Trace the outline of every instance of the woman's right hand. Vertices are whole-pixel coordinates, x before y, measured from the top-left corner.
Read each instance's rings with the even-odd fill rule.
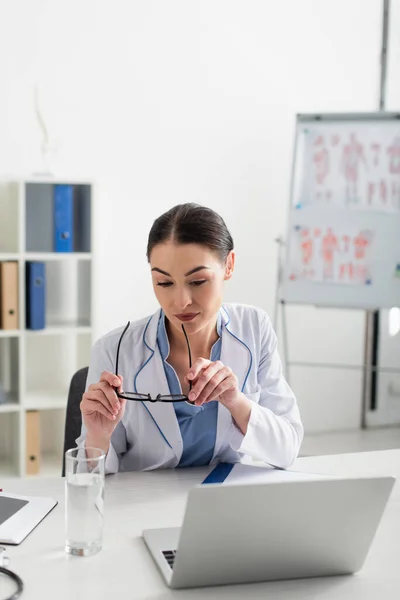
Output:
[[[118,398],[114,388],[120,393],[122,393],[122,388],[123,378],[110,372],[104,371],[101,376],[99,382],[90,385],[88,389],[83,395],[80,407],[83,421],[87,431],[87,438],[104,443],[110,441],[111,435],[122,418],[124,413],[126,403],[125,399]]]

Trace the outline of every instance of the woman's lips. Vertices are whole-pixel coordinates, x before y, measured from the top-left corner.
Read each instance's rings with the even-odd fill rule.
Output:
[[[175,315],[179,320],[185,322],[193,320],[199,313],[185,313],[183,314],[179,314]]]

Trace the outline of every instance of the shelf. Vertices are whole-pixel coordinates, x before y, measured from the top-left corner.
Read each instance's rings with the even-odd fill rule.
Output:
[[[84,252],[64,252],[66,253],[58,252],[27,252],[22,255],[24,260],[29,261],[37,261],[41,262],[56,261],[90,261],[92,258],[92,254]]]
[[[39,391],[32,391],[26,392],[22,405],[24,410],[44,410],[65,409],[67,405],[68,389],[64,391],[57,390],[53,392],[49,390]]]
[[[11,401],[1,404],[0,405],[0,413],[7,413],[18,412],[20,408],[20,406],[17,402]]]
[[[30,337],[47,336],[57,335],[76,334],[90,334],[92,330],[90,326],[83,325],[63,324],[64,325],[53,326],[47,327],[41,330],[26,330],[25,334]]]
[[[94,203],[92,182],[88,179],[57,178],[44,172],[13,179],[0,178],[0,261],[15,261],[19,268],[19,323],[11,323],[19,329],[0,330],[0,389],[8,391],[0,396],[5,403],[0,404],[0,481],[5,476],[25,476],[27,425],[38,416],[40,424],[39,435],[41,466],[38,476],[61,476],[61,471],[66,409],[71,378],[78,369],[90,363],[93,330],[92,305],[93,248],[92,244]],[[32,306],[33,298],[30,281],[25,278],[28,261],[45,263],[45,275],[44,330],[25,329],[27,311]],[[72,233],[72,252],[56,252],[58,231],[61,226]],[[55,188],[58,183],[72,186],[72,199],[68,191]],[[64,207],[67,215],[65,223],[59,219]],[[29,415],[28,411],[38,411],[38,415]],[[67,194],[64,204],[63,191]]]
[[[31,176],[17,180],[21,183],[26,184],[53,184],[51,185],[60,184],[83,185],[91,186],[93,183],[90,179],[74,178],[57,178],[50,174],[49,175],[43,174],[38,174],[38,176]],[[0,184],[2,181],[0,178]],[[4,181],[8,181],[6,178]]]
[[[17,253],[9,252],[1,252],[0,255],[0,261],[19,261],[20,257],[21,256]]]
[[[10,338],[19,337],[21,332],[21,330],[17,329],[10,330],[0,329],[0,338]]]
[[[91,325],[82,325],[70,323],[63,324],[50,326],[40,330],[32,330],[28,329],[24,330],[4,330],[0,329],[0,338],[13,338],[20,337],[22,333],[30,337],[59,335],[72,334],[91,334],[92,330]]]

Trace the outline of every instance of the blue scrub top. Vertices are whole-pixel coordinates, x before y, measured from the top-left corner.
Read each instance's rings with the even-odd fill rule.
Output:
[[[201,406],[193,406],[183,402],[173,403],[183,442],[183,452],[178,467],[199,466],[204,466],[209,464],[213,456],[216,437],[218,409],[218,401],[212,401]],[[161,311],[157,334],[157,342],[163,361],[166,376],[171,394],[181,394],[182,390],[177,374],[173,367],[166,361],[169,355],[169,343],[165,323],[165,314]],[[221,338],[220,336],[213,346],[211,352],[210,361],[216,361],[220,359],[221,351]],[[221,318],[218,314],[217,329],[218,335],[221,336]]]

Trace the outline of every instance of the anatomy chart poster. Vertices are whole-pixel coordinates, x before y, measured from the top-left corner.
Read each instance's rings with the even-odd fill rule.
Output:
[[[374,231],[348,227],[312,227],[295,225],[291,237],[289,260],[289,279],[293,281],[301,280],[312,282],[320,282],[351,285],[368,285],[372,284],[372,278],[370,265],[374,242]]]
[[[301,133],[301,146],[303,151],[301,181],[297,196],[294,200],[294,205],[298,208],[309,206],[315,206],[385,212],[400,212],[400,129],[393,131],[393,127],[373,126],[355,126],[330,124],[318,129],[304,127]]]

